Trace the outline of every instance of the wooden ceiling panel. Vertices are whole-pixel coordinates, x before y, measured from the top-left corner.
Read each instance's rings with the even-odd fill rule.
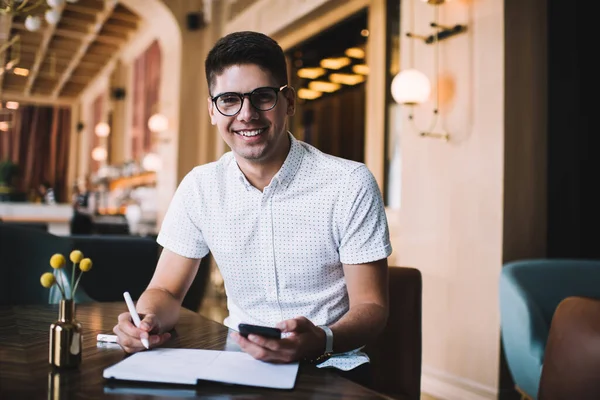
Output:
[[[93,27],[93,25],[87,22],[74,19],[69,20],[64,18],[63,17],[57,26],[57,30],[71,32],[76,33],[81,35],[85,35],[90,33]]]
[[[63,91],[73,94],[74,93],[78,94],[85,89],[86,84],[77,83],[77,82],[70,81],[63,89]]]
[[[56,36],[56,34],[49,44],[49,49],[52,51],[60,51],[71,52],[77,48],[81,45],[81,39],[66,38],[61,36]]]
[[[111,56],[115,54],[119,49],[119,47],[113,44],[104,43],[100,43],[96,41],[90,45],[87,53],[91,55]]]
[[[124,31],[128,32],[136,30],[138,27],[138,22],[126,21],[126,20],[111,18],[106,23],[103,28],[105,29],[119,31]]]
[[[26,83],[27,79],[27,77],[16,75],[12,73],[6,73],[4,77],[4,81],[5,85],[13,87],[21,87]]]
[[[85,23],[91,25],[96,24],[96,13],[90,14],[85,14],[77,12],[70,11],[68,5],[61,18],[61,22],[68,23],[73,22],[74,19],[80,23]]]
[[[0,92],[5,91],[23,98],[41,96],[45,99],[72,99],[81,93],[87,86],[120,51],[138,29],[141,21],[140,17],[116,1],[96,0],[79,0],[75,3],[65,3],[58,25],[50,25],[44,19],[42,9],[40,13],[42,22],[39,32],[30,32],[24,27],[25,15],[13,16],[11,23],[11,35],[20,35],[20,63],[16,66],[28,71],[28,76],[14,75],[13,71],[7,71],[0,79]]]
[[[110,60],[111,54],[98,54],[86,53],[81,60],[82,61],[97,65],[103,66],[104,65]]]

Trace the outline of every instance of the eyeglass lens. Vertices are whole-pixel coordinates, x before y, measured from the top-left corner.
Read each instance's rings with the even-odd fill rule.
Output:
[[[278,91],[273,88],[259,88],[250,93],[249,98],[251,105],[256,109],[260,111],[267,111],[273,108],[276,104]],[[222,114],[230,116],[236,114],[241,110],[243,103],[243,96],[237,93],[225,93],[219,96],[218,96],[215,102],[217,108]]]

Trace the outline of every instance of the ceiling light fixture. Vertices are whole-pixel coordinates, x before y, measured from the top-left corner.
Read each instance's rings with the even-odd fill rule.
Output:
[[[29,74],[29,69],[17,67],[13,69],[13,73],[20,76],[27,77]]]
[[[361,83],[365,81],[364,75],[350,74],[334,73],[329,76],[329,78],[332,82],[352,86]]]
[[[353,48],[349,48],[345,51],[345,55],[352,58],[359,59],[364,59],[365,57],[365,52],[362,48],[356,47],[351,47]]]
[[[315,68],[302,68],[297,71],[297,73],[298,77],[308,79],[315,79],[325,74],[326,70],[323,68],[317,67],[313,67]]]
[[[321,92],[332,93],[340,89],[341,85],[337,83],[335,83],[324,81],[313,81],[308,84],[309,89]]]
[[[321,60],[320,65],[322,67],[327,69],[336,70],[340,69],[350,64],[351,62],[350,58],[346,57],[340,57],[336,58],[328,58]]]
[[[368,65],[364,64],[357,64],[352,66],[352,71],[357,74],[364,75],[368,75],[369,73],[369,69]]]
[[[16,110],[19,108],[19,103],[15,101],[7,101],[6,103],[6,107],[7,109]]]
[[[297,93],[297,94],[300,99],[309,100],[313,100],[318,98],[322,96],[322,92],[321,92],[314,90],[304,88],[300,88]]]
[[[26,16],[24,25],[27,30],[33,32],[38,31],[41,27],[41,19],[40,14],[44,13],[44,18],[48,24],[55,25],[59,22],[63,9],[67,3],[75,3],[79,0],[0,0],[0,14],[14,16]]]

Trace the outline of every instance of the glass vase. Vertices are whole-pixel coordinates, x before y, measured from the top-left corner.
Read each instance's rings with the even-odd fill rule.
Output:
[[[49,349],[49,361],[50,365],[60,368],[76,368],[81,364],[82,356],[82,326],[75,318],[75,304],[73,300],[60,300],[59,307],[59,315],[58,320],[51,324],[50,328]]]

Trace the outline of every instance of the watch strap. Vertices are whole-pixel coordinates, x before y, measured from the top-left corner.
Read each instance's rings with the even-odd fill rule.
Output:
[[[326,336],[325,354],[329,354],[333,353],[333,333],[331,329],[327,326],[322,325],[324,326],[319,325],[318,327],[320,328],[325,332]]]

